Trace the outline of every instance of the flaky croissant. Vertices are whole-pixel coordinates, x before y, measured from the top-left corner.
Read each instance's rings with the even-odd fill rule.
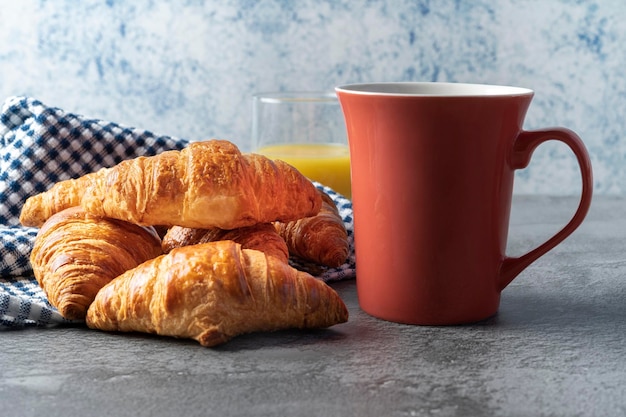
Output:
[[[315,263],[331,267],[337,267],[343,264],[349,255],[349,242],[346,227],[333,200],[324,191],[318,190],[323,202],[321,210],[317,215],[285,223],[279,222],[274,223],[276,229],[281,237],[286,241],[289,253]]]
[[[38,232],[30,258],[35,277],[52,305],[56,307],[64,318],[75,320],[85,319],[87,309],[100,289],[112,279],[145,261],[161,254],[160,240],[153,230],[118,220],[98,218],[88,215],[78,206],[64,210],[50,217]]]
[[[104,168],[91,176],[80,198],[80,204],[87,212],[97,216],[115,218],[141,225],[149,225],[231,229],[275,221],[289,221],[316,214],[321,206],[321,201],[313,184],[293,167],[281,161],[273,161],[258,154],[242,154],[233,143],[221,140],[190,143],[183,151],[167,151],[157,155],[126,160],[111,168]],[[26,201],[21,218],[22,224],[36,226],[41,216],[31,217],[29,213],[56,212],[56,208],[39,209],[37,205],[65,201],[64,196],[52,198],[39,197]],[[60,184],[56,191],[62,193],[66,188]]]
[[[267,256],[272,256],[284,262],[288,262],[289,254],[286,242],[277,232],[272,223],[260,223],[252,226],[228,230],[216,228],[210,229],[205,229],[187,228],[178,226],[174,226],[169,229],[162,240],[162,249],[166,253],[177,247],[223,240],[231,240],[241,245],[243,249],[254,249],[264,252]]]
[[[258,251],[246,249],[231,241],[220,241],[177,248],[167,254],[146,262],[113,280],[100,291],[88,311],[86,322],[89,327],[107,331],[137,331],[197,340],[202,346],[213,346],[221,344],[240,334],[259,331],[269,331],[292,328],[323,328],[347,321],[348,311],[338,294],[324,282]]]

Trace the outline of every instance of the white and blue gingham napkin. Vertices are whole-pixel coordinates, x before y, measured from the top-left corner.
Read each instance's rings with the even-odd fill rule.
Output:
[[[47,300],[33,275],[29,259],[37,229],[24,227],[19,224],[19,216],[24,201],[32,195],[45,191],[58,181],[77,177],[104,167],[113,166],[123,160],[143,155],[153,155],[166,150],[184,148],[189,141],[168,136],[160,136],[145,130],[126,127],[110,122],[88,118],[45,105],[39,101],[29,97],[11,97],[4,102],[0,114],[0,328],[53,325],[68,323]],[[351,246],[351,253],[348,262],[338,268],[323,268],[291,259],[293,266],[309,272],[327,282],[355,277],[352,212],[351,201],[321,184],[316,184],[319,188],[328,193],[336,204],[347,227]]]

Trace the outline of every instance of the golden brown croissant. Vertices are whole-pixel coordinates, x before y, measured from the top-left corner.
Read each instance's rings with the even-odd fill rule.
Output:
[[[113,280],[100,291],[88,311],[86,322],[89,327],[107,331],[137,331],[197,340],[202,346],[214,346],[225,342],[238,335],[251,332],[296,328],[323,328],[347,321],[348,311],[338,294],[324,282],[258,251],[246,249],[231,241],[220,241],[177,248],[169,253],[146,262]]]
[[[80,202],[85,190],[93,179],[101,173],[95,172],[78,178],[58,182],[45,192],[33,196],[27,199],[22,208],[20,215],[20,221],[22,225],[33,227],[41,227],[47,219],[56,213],[71,207],[79,206]]]
[[[88,212],[96,216],[115,218],[141,225],[180,226],[203,228],[218,227],[224,229],[230,229],[279,220],[288,221],[316,214],[321,206],[321,201],[313,184],[293,167],[281,161],[273,161],[258,154],[242,154],[233,143],[221,140],[192,143],[181,151],[167,151],[151,157],[139,157],[124,161],[111,168],[104,168],[93,174],[85,181],[86,187],[61,184],[56,188],[54,197],[40,196],[27,200],[20,218],[23,225],[36,225],[49,213],[57,212],[68,205],[56,203],[80,198],[80,205]],[[70,198],[62,194],[68,190],[73,193]]]
[[[187,228],[179,226],[174,226],[168,230],[162,241],[162,249],[166,253],[177,247],[223,240],[231,240],[242,245],[242,249],[253,249],[261,251],[267,255],[276,257],[284,262],[288,262],[289,254],[286,243],[271,223],[260,223],[252,226],[228,230],[216,228],[210,229],[203,229]]]
[[[132,224],[118,220],[97,218],[88,215],[78,206],[61,211],[49,218],[38,232],[30,258],[35,277],[52,305],[56,307],[62,316],[68,319],[84,319],[88,308],[98,291],[113,278],[145,261],[161,254],[160,240],[154,231]]]
[[[347,231],[344,223],[333,200],[323,191],[318,190],[323,200],[322,208],[317,215],[286,223],[276,222],[274,224],[280,236],[286,241],[289,253],[319,264],[331,267],[338,267],[346,261],[349,254],[349,245]]]

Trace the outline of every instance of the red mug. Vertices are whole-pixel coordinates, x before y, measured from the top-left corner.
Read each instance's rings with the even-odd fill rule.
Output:
[[[591,204],[593,183],[591,163],[585,145],[573,131],[561,128],[527,131],[522,128],[525,115],[534,94],[533,90],[517,87],[436,82],[432,83],[386,83],[345,85],[336,88],[346,123],[350,153],[356,260],[356,281],[359,304],[370,315],[394,322],[423,325],[451,325],[480,321],[497,313],[501,291],[523,270],[570,235],[583,221]],[[550,140],[562,141],[574,152],[581,170],[582,188],[579,206],[572,218],[557,234],[523,256],[511,257],[505,255],[515,170],[526,168],[537,145]]]

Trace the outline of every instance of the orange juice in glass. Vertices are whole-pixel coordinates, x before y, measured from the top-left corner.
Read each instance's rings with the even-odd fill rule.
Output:
[[[285,144],[271,145],[260,148],[256,151],[273,159],[280,159],[295,167],[308,178],[319,182],[329,187],[335,191],[349,198],[351,197],[350,168],[349,150],[347,145],[332,143],[328,144],[314,143],[297,143],[293,144]]]
[[[280,159],[292,165],[307,177],[320,183],[349,198],[351,197],[350,171],[350,160],[344,120],[335,92],[274,92],[253,95],[252,151],[276,159]]]

